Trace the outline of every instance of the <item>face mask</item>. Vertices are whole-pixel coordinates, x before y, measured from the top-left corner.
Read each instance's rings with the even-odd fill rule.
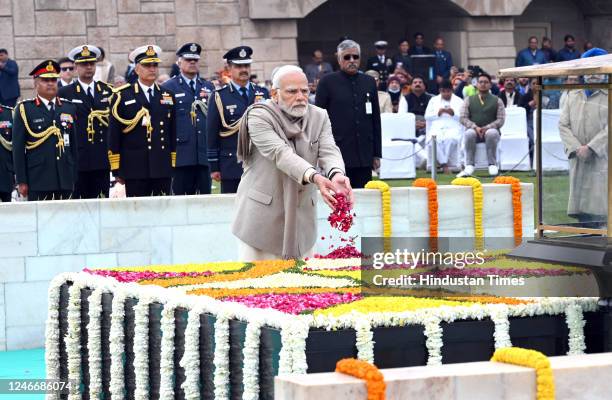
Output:
[[[397,93],[401,90],[398,88],[396,89],[388,88],[388,91],[391,93]]]

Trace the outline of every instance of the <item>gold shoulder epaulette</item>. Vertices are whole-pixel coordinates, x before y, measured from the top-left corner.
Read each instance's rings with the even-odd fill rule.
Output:
[[[112,88],[113,93],[115,93],[125,89],[131,86],[131,84],[127,83],[123,85],[116,88]]]

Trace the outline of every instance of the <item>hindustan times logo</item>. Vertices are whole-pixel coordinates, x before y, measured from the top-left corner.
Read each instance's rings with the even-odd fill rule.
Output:
[[[374,253],[372,257],[372,267],[378,270],[382,269],[387,265],[410,265],[410,269],[414,269],[419,265],[433,265],[453,267],[458,269],[462,269],[467,265],[482,265],[485,261],[484,257],[487,250],[479,251],[451,252],[435,252],[422,249],[416,252],[405,249],[403,250],[398,249],[394,252],[383,252]]]

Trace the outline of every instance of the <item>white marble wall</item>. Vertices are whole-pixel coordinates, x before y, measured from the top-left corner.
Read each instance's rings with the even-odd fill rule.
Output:
[[[536,398],[536,378],[534,369],[493,362],[476,362],[469,363],[390,369],[382,369],[386,384],[386,399],[391,400],[417,399],[428,400],[490,400],[494,399],[517,400],[530,400]],[[589,400],[610,398],[610,387],[609,378],[612,373],[612,353],[602,353],[576,356],[550,357],[551,366],[553,370],[557,400]],[[327,399],[344,400],[365,399],[367,394],[364,382],[347,375],[335,373],[317,373],[319,374],[296,375],[275,378],[275,400],[312,400]]]
[[[79,271],[86,267],[103,267],[206,262],[237,259],[236,241],[230,230],[234,208],[233,195],[206,196],[68,201],[0,204],[0,350],[42,347],[44,342],[44,323],[46,316],[46,293],[48,282],[59,272]],[[393,236],[428,236],[427,196],[425,188],[399,188],[392,191]],[[473,218],[471,188],[443,186],[439,190],[440,236],[473,236]],[[484,185],[484,226],[486,236],[513,236],[510,186]],[[382,233],[380,194],[372,190],[358,190],[356,194],[356,223],[349,235],[378,236]],[[319,252],[327,252],[331,243],[340,244],[339,235],[332,232],[326,220],[329,211],[323,201],[318,202],[320,235],[327,238],[319,243]],[[529,184],[523,184],[523,218],[524,236],[533,236],[533,187]]]

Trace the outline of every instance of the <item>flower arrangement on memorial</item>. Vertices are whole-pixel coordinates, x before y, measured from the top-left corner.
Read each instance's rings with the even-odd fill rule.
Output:
[[[455,178],[451,183],[452,185],[469,186],[472,188],[473,197],[474,221],[474,233],[476,240],[476,249],[482,249],[482,241],[484,237],[483,220],[483,198],[484,200],[482,185],[478,179],[471,177],[466,178]]]
[[[307,373],[306,342],[310,328],[332,330],[355,329],[357,355],[360,360],[375,362],[373,329],[380,327],[419,325],[424,327],[429,366],[442,363],[443,325],[457,320],[490,318],[494,325],[495,348],[511,347],[509,318],[565,314],[569,332],[569,354],[581,354],[585,349],[583,312],[596,310],[597,302],[595,298],[538,298],[523,299],[487,296],[444,296],[437,292],[419,293],[401,288],[380,296],[363,296],[360,258],[331,259],[313,258],[308,260],[259,261],[250,263],[219,263],[98,269],[87,269],[81,273],[67,273],[57,276],[50,285],[46,351],[48,378],[59,378],[59,342],[66,339],[69,379],[81,380],[80,349],[83,338],[80,321],[82,302],[88,302],[87,348],[91,357],[89,367],[91,396],[99,394],[101,386],[101,299],[104,293],[112,293],[113,301],[110,331],[111,374],[110,389],[117,396],[125,390],[123,350],[126,298],[135,298],[139,300],[134,309],[134,361],[137,398],[148,398],[148,339],[149,303],[162,303],[161,391],[167,399],[173,394],[175,309],[180,306],[188,311],[184,354],[180,362],[186,374],[182,389],[195,397],[201,390],[198,383],[200,315],[208,312],[216,317],[214,328],[214,379],[216,399],[227,399],[229,379],[229,324],[232,319],[246,322],[243,378],[245,398],[254,399],[259,397],[258,376],[259,343],[262,326],[280,329],[282,346],[279,356],[279,374]],[[513,273],[557,275],[583,273],[583,269],[521,261],[509,261],[502,255],[492,255],[481,265],[465,265],[463,273],[516,269]],[[58,310],[61,285],[70,282],[66,338],[59,338]],[[422,274],[427,266],[396,265],[397,273]],[[90,288],[94,292],[85,300],[81,298],[82,288]]]

